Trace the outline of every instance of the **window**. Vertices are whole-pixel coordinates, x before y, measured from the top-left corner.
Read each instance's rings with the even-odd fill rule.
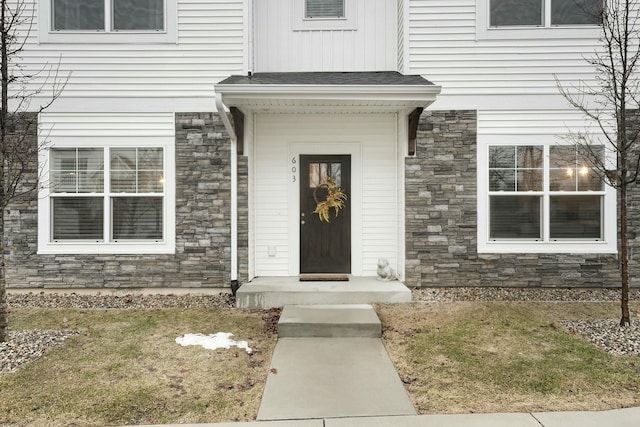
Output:
[[[292,30],[297,31],[310,31],[353,30],[357,30],[357,0],[290,0],[292,9]]]
[[[606,208],[605,199],[611,196],[601,178],[584,162],[580,147],[547,144],[515,145],[490,145],[486,147],[486,154],[483,160],[485,172],[478,176],[485,182],[479,182],[479,197],[487,199],[479,204],[479,252],[508,251],[536,252],[569,251],[580,252],[586,249],[578,249],[580,244],[592,244],[600,246],[596,251],[608,252],[616,233],[604,221],[610,216],[615,217],[615,193],[612,201],[608,200],[611,209]],[[604,156],[604,148],[596,154]]]
[[[175,41],[176,0],[39,0],[39,13],[50,18],[38,20],[40,42],[107,42],[124,42],[128,43],[147,42],[164,42]]]
[[[600,20],[600,12],[603,5],[603,0],[477,0],[477,35],[479,39],[532,38],[552,38],[563,37],[563,33],[568,37],[597,37]]]
[[[597,25],[599,21],[599,14],[602,4],[602,0],[490,0],[490,27],[511,26],[541,26],[574,25]],[[550,10],[549,17],[545,12]]]
[[[344,7],[344,0],[305,0],[306,5],[305,12],[305,18],[341,18],[345,16]]]
[[[116,246],[138,244],[153,252],[152,246],[156,244],[162,246],[167,240],[167,200],[165,180],[166,164],[164,147],[146,147],[54,148],[49,149],[48,175],[49,179],[48,209],[50,222],[47,244],[79,245],[88,244],[95,249],[95,244]]]
[[[52,29],[56,31],[73,30],[118,31],[124,30],[159,31],[164,30],[164,0],[53,0],[53,24]],[[112,19],[105,19],[110,15]],[[108,9],[110,14],[105,13]]]

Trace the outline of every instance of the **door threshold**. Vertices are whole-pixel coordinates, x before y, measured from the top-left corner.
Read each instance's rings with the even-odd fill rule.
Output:
[[[299,282],[326,282],[345,281],[349,281],[349,274],[299,274]]]

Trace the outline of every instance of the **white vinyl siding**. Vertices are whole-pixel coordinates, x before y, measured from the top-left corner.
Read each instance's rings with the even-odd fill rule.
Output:
[[[395,1],[381,0],[345,0],[346,14],[345,20],[335,19],[315,20],[310,19],[303,22],[304,0],[261,0],[254,2],[255,19],[254,55],[256,72],[321,71],[384,71],[395,70],[397,66],[397,6]]]
[[[40,153],[39,162],[43,176],[53,177],[41,191],[38,201],[38,253],[173,253],[175,249],[175,127],[173,114],[92,114],[86,113],[66,114],[46,113],[40,115],[39,142],[44,148]],[[54,200],[59,200],[62,208],[77,199],[79,203],[92,197],[103,199],[104,228],[97,239],[72,239],[70,234],[63,232],[64,224],[54,232]],[[51,158],[69,157],[69,151],[77,149],[87,157],[86,149],[93,149],[106,159],[102,162],[103,184],[92,187],[84,187],[64,182],[62,186],[56,184],[58,173],[68,174],[68,165],[59,170],[60,162],[50,162]],[[133,236],[123,223],[118,224],[118,217],[124,209],[135,208],[131,202],[134,197],[139,202],[144,199],[157,211],[162,204],[162,218],[158,217],[157,222],[146,224],[147,237]],[[138,150],[144,149],[162,152],[162,159],[155,157],[154,166],[140,164],[141,154]],[[129,177],[121,176],[123,171],[116,160],[124,155],[137,160],[134,169],[127,171]],[[92,173],[94,180],[100,173]],[[137,149],[135,153],[131,153],[132,147]]]
[[[592,55],[598,44],[598,28],[558,28],[544,29],[549,37],[534,31],[523,38],[516,35],[530,30],[514,29],[495,40],[480,40],[475,31],[485,25],[477,13],[485,0],[415,0],[410,2],[409,42],[410,68],[405,71],[409,74],[420,74],[442,87],[442,92],[435,106],[440,109],[468,109],[542,108],[566,108],[566,104],[559,94],[554,75],[567,86],[580,80],[594,82],[593,70],[584,58]]]
[[[333,115],[327,114],[283,115],[257,115],[255,127],[253,192],[254,216],[254,263],[256,276],[290,276],[299,274],[299,179],[298,170],[292,175],[292,158],[299,159],[299,154],[351,154],[352,187],[348,203],[352,203],[352,275],[375,276],[378,257],[387,258],[393,267],[397,269],[398,255],[398,190],[402,177],[397,174],[398,152],[396,142],[396,115]]]
[[[138,41],[138,34],[129,34],[122,40],[109,38],[93,43],[82,34],[67,34],[64,43],[51,42],[43,43],[44,32],[38,24],[43,18],[45,25],[47,18],[36,12],[34,25],[21,58],[27,74],[34,74],[46,66],[57,72],[60,84],[68,78],[61,96],[49,111],[75,111],[79,105],[86,105],[93,110],[108,111],[145,111],[158,105],[159,100],[165,100],[167,111],[205,111],[204,106],[213,104],[213,85],[232,74],[243,74],[245,69],[244,0],[178,0],[173,3],[174,11],[167,18],[175,20],[176,34],[172,42]],[[45,84],[40,96],[44,97],[51,93],[52,76],[45,82],[48,73],[40,73],[28,83],[28,89],[35,90]],[[111,33],[103,36],[118,36],[123,34]],[[95,98],[104,98],[98,103]]]

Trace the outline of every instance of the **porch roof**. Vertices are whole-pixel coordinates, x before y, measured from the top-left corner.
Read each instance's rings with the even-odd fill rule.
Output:
[[[231,76],[215,85],[215,92],[220,94],[225,105],[229,107],[236,107],[245,112],[302,112],[329,109],[333,112],[366,111],[373,112],[402,112],[406,114],[416,108],[425,107],[433,103],[440,92],[440,87],[418,75],[406,75],[393,71],[384,72],[302,72],[260,73],[244,76]]]

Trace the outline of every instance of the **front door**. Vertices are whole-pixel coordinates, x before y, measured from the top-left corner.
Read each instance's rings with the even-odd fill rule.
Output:
[[[351,182],[351,155],[300,155],[300,204],[300,273],[351,273],[351,202],[350,198]],[[319,203],[326,201],[329,193],[328,183],[332,183],[346,195],[342,209],[331,208],[323,220],[318,213],[314,213]]]

